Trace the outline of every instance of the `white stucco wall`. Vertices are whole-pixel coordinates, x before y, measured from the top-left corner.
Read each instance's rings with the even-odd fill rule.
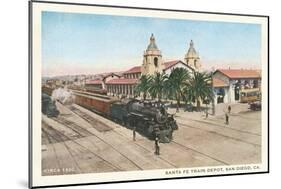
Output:
[[[240,80],[242,84],[246,81],[248,82],[250,87],[254,86],[253,85],[254,80],[257,80],[259,84],[260,80],[261,79],[255,78],[257,79],[250,78],[232,79],[231,79],[227,77],[223,74],[219,72],[217,72],[212,76],[215,78],[219,79],[223,81],[228,85],[229,85],[227,88],[227,91],[225,87],[225,93],[227,96],[227,102],[225,99],[225,103],[235,103],[240,101],[240,93],[239,95],[239,99],[237,100],[235,100],[235,85],[238,80]],[[226,95],[225,98],[226,100]]]
[[[165,73],[169,75],[170,75],[173,69],[178,68],[183,68],[189,70],[187,71],[191,73],[192,71],[188,66],[181,62],[178,63],[165,70]]]
[[[119,77],[115,75],[111,76],[110,74],[109,76],[107,76],[104,80],[105,83],[109,81],[110,80],[114,79],[118,79]]]
[[[223,74],[219,72],[215,72],[213,75],[213,79],[214,78],[224,81],[228,86],[230,82],[230,81],[228,77],[227,77]]]
[[[232,85],[232,83],[229,78],[225,76],[225,75],[219,72],[217,72],[213,75],[213,79],[214,78],[224,81],[225,84],[229,86],[223,87],[217,87],[217,89],[219,88],[223,88],[225,91],[224,103],[231,103],[235,102],[234,99],[234,89]],[[217,98],[217,94],[215,98],[215,102]]]

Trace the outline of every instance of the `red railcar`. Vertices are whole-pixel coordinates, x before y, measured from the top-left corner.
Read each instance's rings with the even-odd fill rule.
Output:
[[[96,112],[105,116],[109,116],[110,112],[110,107],[113,102],[119,101],[120,100],[116,99],[106,96],[103,95],[86,92],[80,91],[74,91],[73,89],[73,93],[75,97],[75,103],[88,109],[92,111]]]
[[[105,89],[92,89],[86,88],[85,90],[88,92],[97,94],[106,95],[107,94],[107,90]]]

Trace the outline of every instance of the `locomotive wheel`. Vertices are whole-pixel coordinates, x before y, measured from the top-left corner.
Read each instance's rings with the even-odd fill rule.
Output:
[[[126,127],[126,121],[122,120],[121,123],[121,125]]]
[[[125,120],[125,124],[127,128],[132,128],[133,126],[133,119],[131,118],[129,118]]]
[[[129,128],[130,125],[128,119],[127,118],[123,118],[122,123],[122,125],[126,127],[127,128]]]

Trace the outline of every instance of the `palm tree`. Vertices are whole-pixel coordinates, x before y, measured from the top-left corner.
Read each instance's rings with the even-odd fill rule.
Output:
[[[151,76],[147,75],[142,75],[140,79],[140,81],[136,87],[135,88],[135,93],[143,93],[143,99],[146,100],[147,95],[150,85]]]
[[[173,97],[176,99],[177,103],[177,107],[176,111],[178,112],[179,110],[181,97],[184,97],[184,91],[186,87],[186,82],[189,80],[190,76],[186,69],[182,68],[175,68],[171,73],[167,81],[167,85],[166,89],[168,90],[168,95],[169,97]]]
[[[186,98],[189,99],[195,100],[197,105],[197,111],[199,111],[200,110],[201,102],[202,101],[206,99],[211,99],[213,98],[212,79],[212,75],[205,72],[200,72],[194,71],[192,76],[189,82],[187,82],[186,94]]]
[[[158,101],[161,101],[164,91],[165,85],[167,79],[167,75],[164,73],[158,73],[158,72],[153,76],[151,76],[151,79],[149,81],[150,85],[149,90],[149,92],[152,98],[158,98]]]

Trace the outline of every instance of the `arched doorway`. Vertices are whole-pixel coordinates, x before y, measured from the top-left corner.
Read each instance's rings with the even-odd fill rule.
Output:
[[[217,92],[217,104],[222,103],[224,103],[225,92],[224,88],[219,88]]]

